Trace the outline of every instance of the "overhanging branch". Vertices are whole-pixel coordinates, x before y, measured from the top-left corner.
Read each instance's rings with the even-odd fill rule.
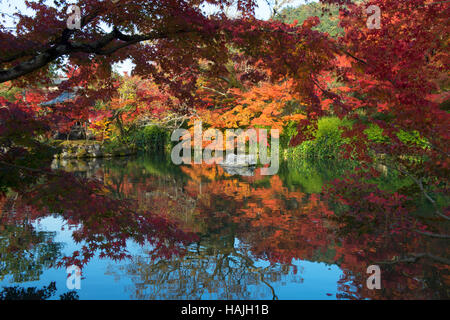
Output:
[[[191,31],[182,29],[168,33],[158,32],[153,32],[141,35],[127,35],[114,28],[111,32],[105,35],[101,38],[95,41],[85,43],[69,42],[67,38],[71,31],[66,28],[62,35],[57,43],[37,54],[33,57],[14,66],[0,71],[0,83],[16,79],[41,68],[60,57],[66,55],[79,52],[86,53],[90,53],[100,55],[109,55],[122,48],[144,41],[162,39],[182,33],[192,32]]]

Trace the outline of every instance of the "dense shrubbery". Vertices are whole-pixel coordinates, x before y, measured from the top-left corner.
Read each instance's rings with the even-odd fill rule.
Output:
[[[116,136],[110,139],[109,139],[103,143],[103,148],[104,152],[117,155],[125,155],[129,152],[127,151],[135,149],[135,145],[130,140],[128,137],[122,137]]]
[[[352,124],[347,120],[341,120],[336,117],[323,117],[318,122],[318,126],[317,130],[314,134],[315,139],[306,141],[295,147],[288,149],[288,157],[293,158],[323,159],[338,158],[339,154],[339,148],[346,140],[341,136],[342,130],[340,127],[349,126]]]
[[[293,158],[322,159],[339,158],[339,147],[343,145],[346,141],[341,135],[342,133],[342,127],[347,127],[351,126],[351,122],[348,120],[341,120],[337,117],[324,117],[318,120],[318,128],[314,135],[315,139],[306,141],[296,147],[288,149],[287,153],[288,157]],[[422,138],[417,131],[408,132],[400,130],[397,135],[400,141],[406,145],[410,145],[414,144],[423,148],[428,146],[426,139]],[[376,143],[389,143],[389,138],[384,134],[382,129],[376,125],[372,124],[364,131],[367,136],[367,139]],[[287,139],[288,133],[286,133],[285,141]]]
[[[135,145],[138,151],[143,151],[162,150],[166,148],[170,145],[170,135],[168,130],[159,126],[152,125],[150,126],[146,126],[142,128],[137,129],[130,134],[130,139]]]
[[[139,152],[145,152],[157,150],[162,150],[168,147],[170,143],[170,135],[168,130],[159,126],[155,125],[148,125],[150,126],[131,128],[123,136],[119,135],[115,135],[106,141],[105,141],[104,145],[105,149],[115,149],[126,146],[135,149]]]

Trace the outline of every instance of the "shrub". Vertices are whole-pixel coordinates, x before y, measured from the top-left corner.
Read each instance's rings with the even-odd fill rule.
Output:
[[[351,122],[348,120],[342,120],[337,117],[324,117],[318,120],[318,127],[314,135],[316,139],[305,141],[295,148],[291,148],[288,152],[288,157],[298,158],[321,159],[337,158],[339,153],[339,147],[347,141],[341,136],[343,130],[339,127],[347,127],[351,126]]]
[[[125,137],[121,137],[117,136],[112,138],[105,141],[102,147],[103,151],[106,154],[119,155],[126,155],[135,150],[135,146],[134,145],[130,140]]]
[[[145,151],[162,150],[168,146],[170,142],[170,136],[168,130],[158,126],[154,125],[150,125],[142,128],[137,129],[132,135],[132,139],[138,150]]]
[[[389,139],[385,136],[383,134],[383,130],[378,126],[374,124],[370,124],[368,128],[364,130],[364,132],[367,136],[368,140],[369,140],[376,143],[384,143],[389,141]]]

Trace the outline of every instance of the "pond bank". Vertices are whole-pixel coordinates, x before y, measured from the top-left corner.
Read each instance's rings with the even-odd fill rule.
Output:
[[[65,141],[57,140],[52,143],[54,147],[58,148],[59,150],[54,156],[55,159],[71,159],[94,158],[112,157],[133,155],[137,153],[137,149],[132,146],[123,145],[111,147],[111,146],[103,144],[99,141],[85,140],[69,140]]]

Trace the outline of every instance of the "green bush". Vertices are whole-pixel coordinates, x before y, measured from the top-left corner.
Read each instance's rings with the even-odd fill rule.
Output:
[[[170,143],[170,135],[167,129],[155,125],[151,125],[141,128],[137,129],[132,135],[132,140],[136,146],[139,151],[147,151],[162,150],[167,147]]]
[[[339,153],[339,147],[347,141],[341,135],[343,130],[339,127],[347,127],[351,126],[351,122],[347,120],[342,120],[337,117],[324,117],[318,120],[318,127],[314,135],[315,139],[306,141],[294,148],[290,148],[288,152],[288,157],[295,158],[324,159],[337,158]]]
[[[364,130],[364,132],[367,136],[368,140],[369,140],[376,143],[385,143],[389,141],[389,139],[385,136],[383,134],[383,129],[382,129],[378,126],[374,124],[370,124],[368,128]]]
[[[132,153],[135,151],[135,146],[131,140],[127,137],[121,137],[117,136],[110,139],[104,141],[103,146],[102,144],[102,149],[105,154],[120,155],[122,156],[127,154]]]

